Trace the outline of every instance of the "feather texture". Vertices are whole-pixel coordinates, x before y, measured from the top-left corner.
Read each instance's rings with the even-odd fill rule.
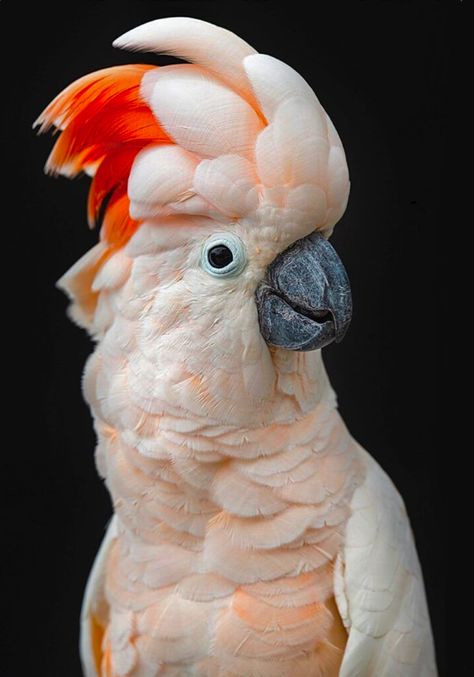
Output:
[[[263,128],[263,124],[254,109],[232,89],[226,86],[198,67],[190,65],[177,65],[150,71],[142,80],[142,94],[169,135],[182,147],[203,157],[216,157],[222,154],[235,153],[249,156],[253,149],[257,133]]]
[[[84,374],[84,395],[91,408],[98,438],[95,460],[112,498],[115,515],[91,574],[83,605],[81,647],[85,677],[145,677],[199,675],[203,677],[384,676],[435,675],[421,576],[405,513],[396,492],[351,438],[336,409],[336,401],[318,351],[297,353],[267,347],[259,328],[254,294],[270,263],[293,242],[317,229],[328,235],[344,210],[350,188],[341,139],[309,85],[290,66],[257,52],[234,34],[196,19],[172,18],[147,23],[116,40],[116,46],[176,55],[192,62],[158,68],[140,65],[106,69],[80,79],[61,93],[37,120],[41,131],[55,126],[60,132],[46,169],[72,177],[82,171],[93,177],[87,207],[91,226],[103,214],[100,242],[58,282],[72,298],[71,314],[98,341]],[[208,274],[202,261],[210,236],[241,241],[245,262],[240,275],[218,278]]]
[[[402,500],[390,480],[366,452],[361,452],[366,466],[366,479],[354,495],[352,502],[352,514],[347,526],[345,550],[340,554],[340,564],[336,570],[337,605],[349,631],[348,642],[341,670],[341,677],[348,677],[354,674],[392,677],[433,677],[436,671],[431,631],[424,593],[422,577],[408,520]]]
[[[152,51],[179,57],[187,61],[198,64],[225,82],[240,93],[250,102],[254,102],[254,96],[245,74],[243,63],[245,57],[255,53],[254,49],[243,40],[228,30],[200,20],[186,17],[170,17],[149,22],[127,32],[113,42],[116,47],[141,51]]]
[[[131,166],[136,155],[143,147],[151,143],[170,142],[169,138],[153,116],[151,111],[139,94],[143,75],[154,67],[143,65],[131,65],[110,68],[95,72],[80,79],[68,87],[51,102],[35,123],[41,132],[47,131],[52,125],[62,131],[45,166],[47,171],[73,177],[83,170],[94,176],[89,195],[88,211],[89,223],[93,225],[102,203],[108,197],[104,226],[104,239],[116,247],[122,245],[139,226],[130,216],[127,182]]]

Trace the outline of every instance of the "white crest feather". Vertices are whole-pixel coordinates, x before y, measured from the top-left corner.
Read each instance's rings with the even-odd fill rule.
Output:
[[[139,51],[150,51],[175,56],[202,66],[211,73],[218,75],[222,80],[241,93],[251,102],[255,99],[243,68],[243,60],[248,56],[257,52],[238,36],[228,30],[198,19],[186,17],[171,17],[148,22],[127,32],[113,42],[114,47]]]

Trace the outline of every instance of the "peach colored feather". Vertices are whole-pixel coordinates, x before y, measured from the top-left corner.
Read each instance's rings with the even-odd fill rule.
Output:
[[[399,505],[373,463],[354,442],[340,418],[319,351],[299,354],[268,347],[259,331],[253,294],[269,263],[293,242],[317,229],[328,235],[346,207],[349,184],[343,147],[335,129],[309,85],[289,67],[274,58],[260,54],[232,33],[195,19],[178,18],[153,21],[119,38],[117,46],[175,54],[193,63],[162,67],[122,66],[87,76],[60,93],[39,119],[43,130],[52,125],[61,130],[47,168],[71,176],[82,170],[93,176],[88,211],[92,223],[108,196],[100,242],[59,281],[72,298],[72,315],[98,342],[85,370],[84,392],[94,416],[98,439],[97,464],[113,499],[115,516],[91,576],[83,607],[82,656],[86,677],[156,677],[163,675],[269,677],[355,675],[399,676],[434,675],[428,621],[420,621],[411,608],[400,606],[391,582],[410,583],[413,597],[424,599],[415,555],[397,551],[397,543],[411,543],[408,526],[396,530],[387,515],[383,535],[390,548],[383,575],[369,556],[380,538],[377,515],[370,509],[376,495],[399,511]],[[198,265],[202,242],[216,231],[233,232],[246,243],[249,264],[239,279],[211,280]],[[379,605],[390,605],[389,621]],[[365,596],[356,587],[362,580]]]

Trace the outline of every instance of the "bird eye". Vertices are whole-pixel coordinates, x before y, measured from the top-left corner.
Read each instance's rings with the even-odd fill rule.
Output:
[[[233,255],[231,249],[225,245],[221,244],[214,246],[208,250],[207,256],[209,264],[214,268],[222,269],[228,265],[233,261]]]
[[[241,239],[235,235],[230,233],[219,233],[208,239],[204,245],[201,257],[201,266],[210,274],[217,277],[227,277],[234,276],[240,273],[247,263],[247,259],[244,245]]]

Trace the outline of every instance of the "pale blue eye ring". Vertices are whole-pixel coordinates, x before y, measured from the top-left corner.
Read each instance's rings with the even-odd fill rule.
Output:
[[[235,276],[241,273],[247,264],[247,258],[245,246],[241,239],[233,233],[224,232],[220,233],[216,233],[206,240],[201,253],[201,265],[204,270],[211,275],[216,277],[225,278]]]

